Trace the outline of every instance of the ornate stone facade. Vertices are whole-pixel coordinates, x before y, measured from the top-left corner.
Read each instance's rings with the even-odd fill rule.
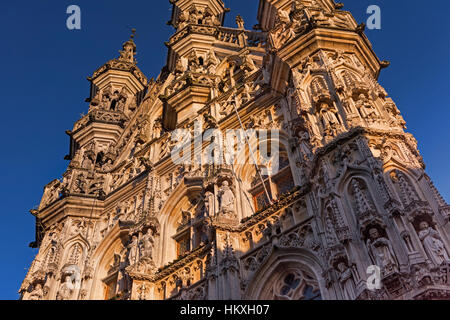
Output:
[[[109,61],[92,75],[89,113],[81,118],[68,133],[71,141],[70,163],[62,178],[47,184],[39,209],[31,212],[36,218],[36,242],[32,244],[39,249],[20,290],[24,300],[106,299],[450,299],[450,208],[428,177],[414,137],[405,132],[405,122],[395,104],[377,81],[380,70],[389,64],[378,59],[364,33],[364,27],[332,0],[261,0],[258,14],[259,24],[250,32],[241,17],[236,17],[237,28],[222,27],[226,8],[222,0],[171,0],[173,11],[171,22],[176,31],[168,42],[168,62],[157,79],[148,81],[137,66],[133,37],[124,44],[119,58]],[[194,131],[197,119],[204,121],[200,132],[210,128],[278,129],[280,170],[276,175],[260,175],[262,169],[249,164],[217,165],[176,165],[169,156],[174,147],[170,134],[179,128]],[[368,291],[366,270],[372,264],[381,268],[381,290]],[[249,145],[256,150],[256,142],[250,138]]]

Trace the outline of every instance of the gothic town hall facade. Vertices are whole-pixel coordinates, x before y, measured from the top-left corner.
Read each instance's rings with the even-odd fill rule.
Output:
[[[342,5],[331,0],[259,0],[258,24],[249,30],[239,15],[234,29],[222,26],[228,10],[222,0],[169,0],[173,7],[170,23],[175,30],[168,42],[167,63],[156,80],[149,80],[137,66],[134,36],[124,44],[119,57],[109,61],[92,74],[89,111],[66,132],[70,138],[70,163],[64,175],[46,185],[39,209],[30,211],[36,217],[36,241],[31,245],[39,250],[20,289],[23,300],[96,300],[100,299],[149,300],[178,299],[194,300],[263,299],[302,300],[450,299],[450,208],[428,177],[414,137],[405,131],[405,122],[397,106],[377,80],[380,73],[389,63],[378,58],[364,32],[365,24],[358,24]],[[172,133],[178,129],[200,134],[210,129],[268,130],[279,134],[260,137],[246,135],[245,147],[232,163],[174,162],[171,155],[175,146]],[[276,173],[266,170],[272,162],[262,165],[240,160],[246,154],[257,154],[264,139],[267,144],[278,144]],[[187,141],[195,153],[218,140]],[[369,288],[372,269],[380,284]]]

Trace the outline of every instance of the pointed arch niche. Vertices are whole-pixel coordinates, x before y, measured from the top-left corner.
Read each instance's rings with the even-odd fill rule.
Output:
[[[306,249],[276,249],[270,257],[252,277],[250,284],[246,292],[244,299],[249,300],[324,300],[329,298],[322,275],[322,268],[316,257]]]

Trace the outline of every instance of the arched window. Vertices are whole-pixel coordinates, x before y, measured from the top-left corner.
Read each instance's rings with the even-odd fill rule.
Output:
[[[317,281],[315,279],[310,273],[304,270],[300,269],[292,269],[284,272],[279,275],[277,281],[275,281],[273,288],[273,299],[278,300],[322,300],[322,298]]]
[[[282,145],[280,147],[280,152],[278,157],[279,165],[278,171],[271,176],[262,174],[262,180],[260,175],[256,172],[253,180],[251,184],[252,187],[250,191],[253,197],[256,211],[262,210],[270,204],[266,191],[271,199],[278,198],[292,191],[295,187],[289,160],[287,153]],[[261,166],[260,170],[263,174],[266,168]],[[263,188],[265,184],[266,189]]]

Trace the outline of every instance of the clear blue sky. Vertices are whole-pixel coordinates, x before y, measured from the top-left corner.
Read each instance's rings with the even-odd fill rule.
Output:
[[[39,203],[44,185],[56,178],[60,178],[68,163],[62,159],[68,152],[69,140],[65,133],[88,107],[84,100],[89,95],[89,85],[86,79],[98,67],[108,60],[116,57],[121,46],[130,34],[128,25],[138,29],[137,45],[139,66],[148,77],[156,77],[166,60],[166,49],[163,44],[174,31],[165,24],[170,18],[170,5],[168,0],[73,0],[31,1],[18,0],[14,1],[0,1],[0,24],[2,47],[0,54],[1,75],[0,80],[0,100],[3,120],[0,129],[2,139],[0,163],[2,173],[0,194],[3,205],[0,238],[0,250],[2,257],[0,267],[0,299],[18,299],[17,291],[36,252],[27,245],[34,240],[34,218],[27,212]],[[448,17],[450,3],[446,1],[430,1],[425,4],[417,0],[346,0],[345,9],[352,11],[358,22],[367,21],[365,11],[370,4],[378,4],[382,10],[382,30],[366,32],[380,58],[390,60],[393,65],[382,73],[380,81],[403,113],[409,129],[419,141],[419,147],[427,165],[427,171],[446,199],[450,199],[449,149],[450,133],[449,129],[450,21]],[[234,17],[240,12],[249,28],[255,24],[258,0],[224,0],[232,10],[227,19],[226,25],[234,26]],[[70,31],[66,29],[66,8],[73,3],[82,8],[82,31]],[[424,11],[424,6],[434,8]]]

